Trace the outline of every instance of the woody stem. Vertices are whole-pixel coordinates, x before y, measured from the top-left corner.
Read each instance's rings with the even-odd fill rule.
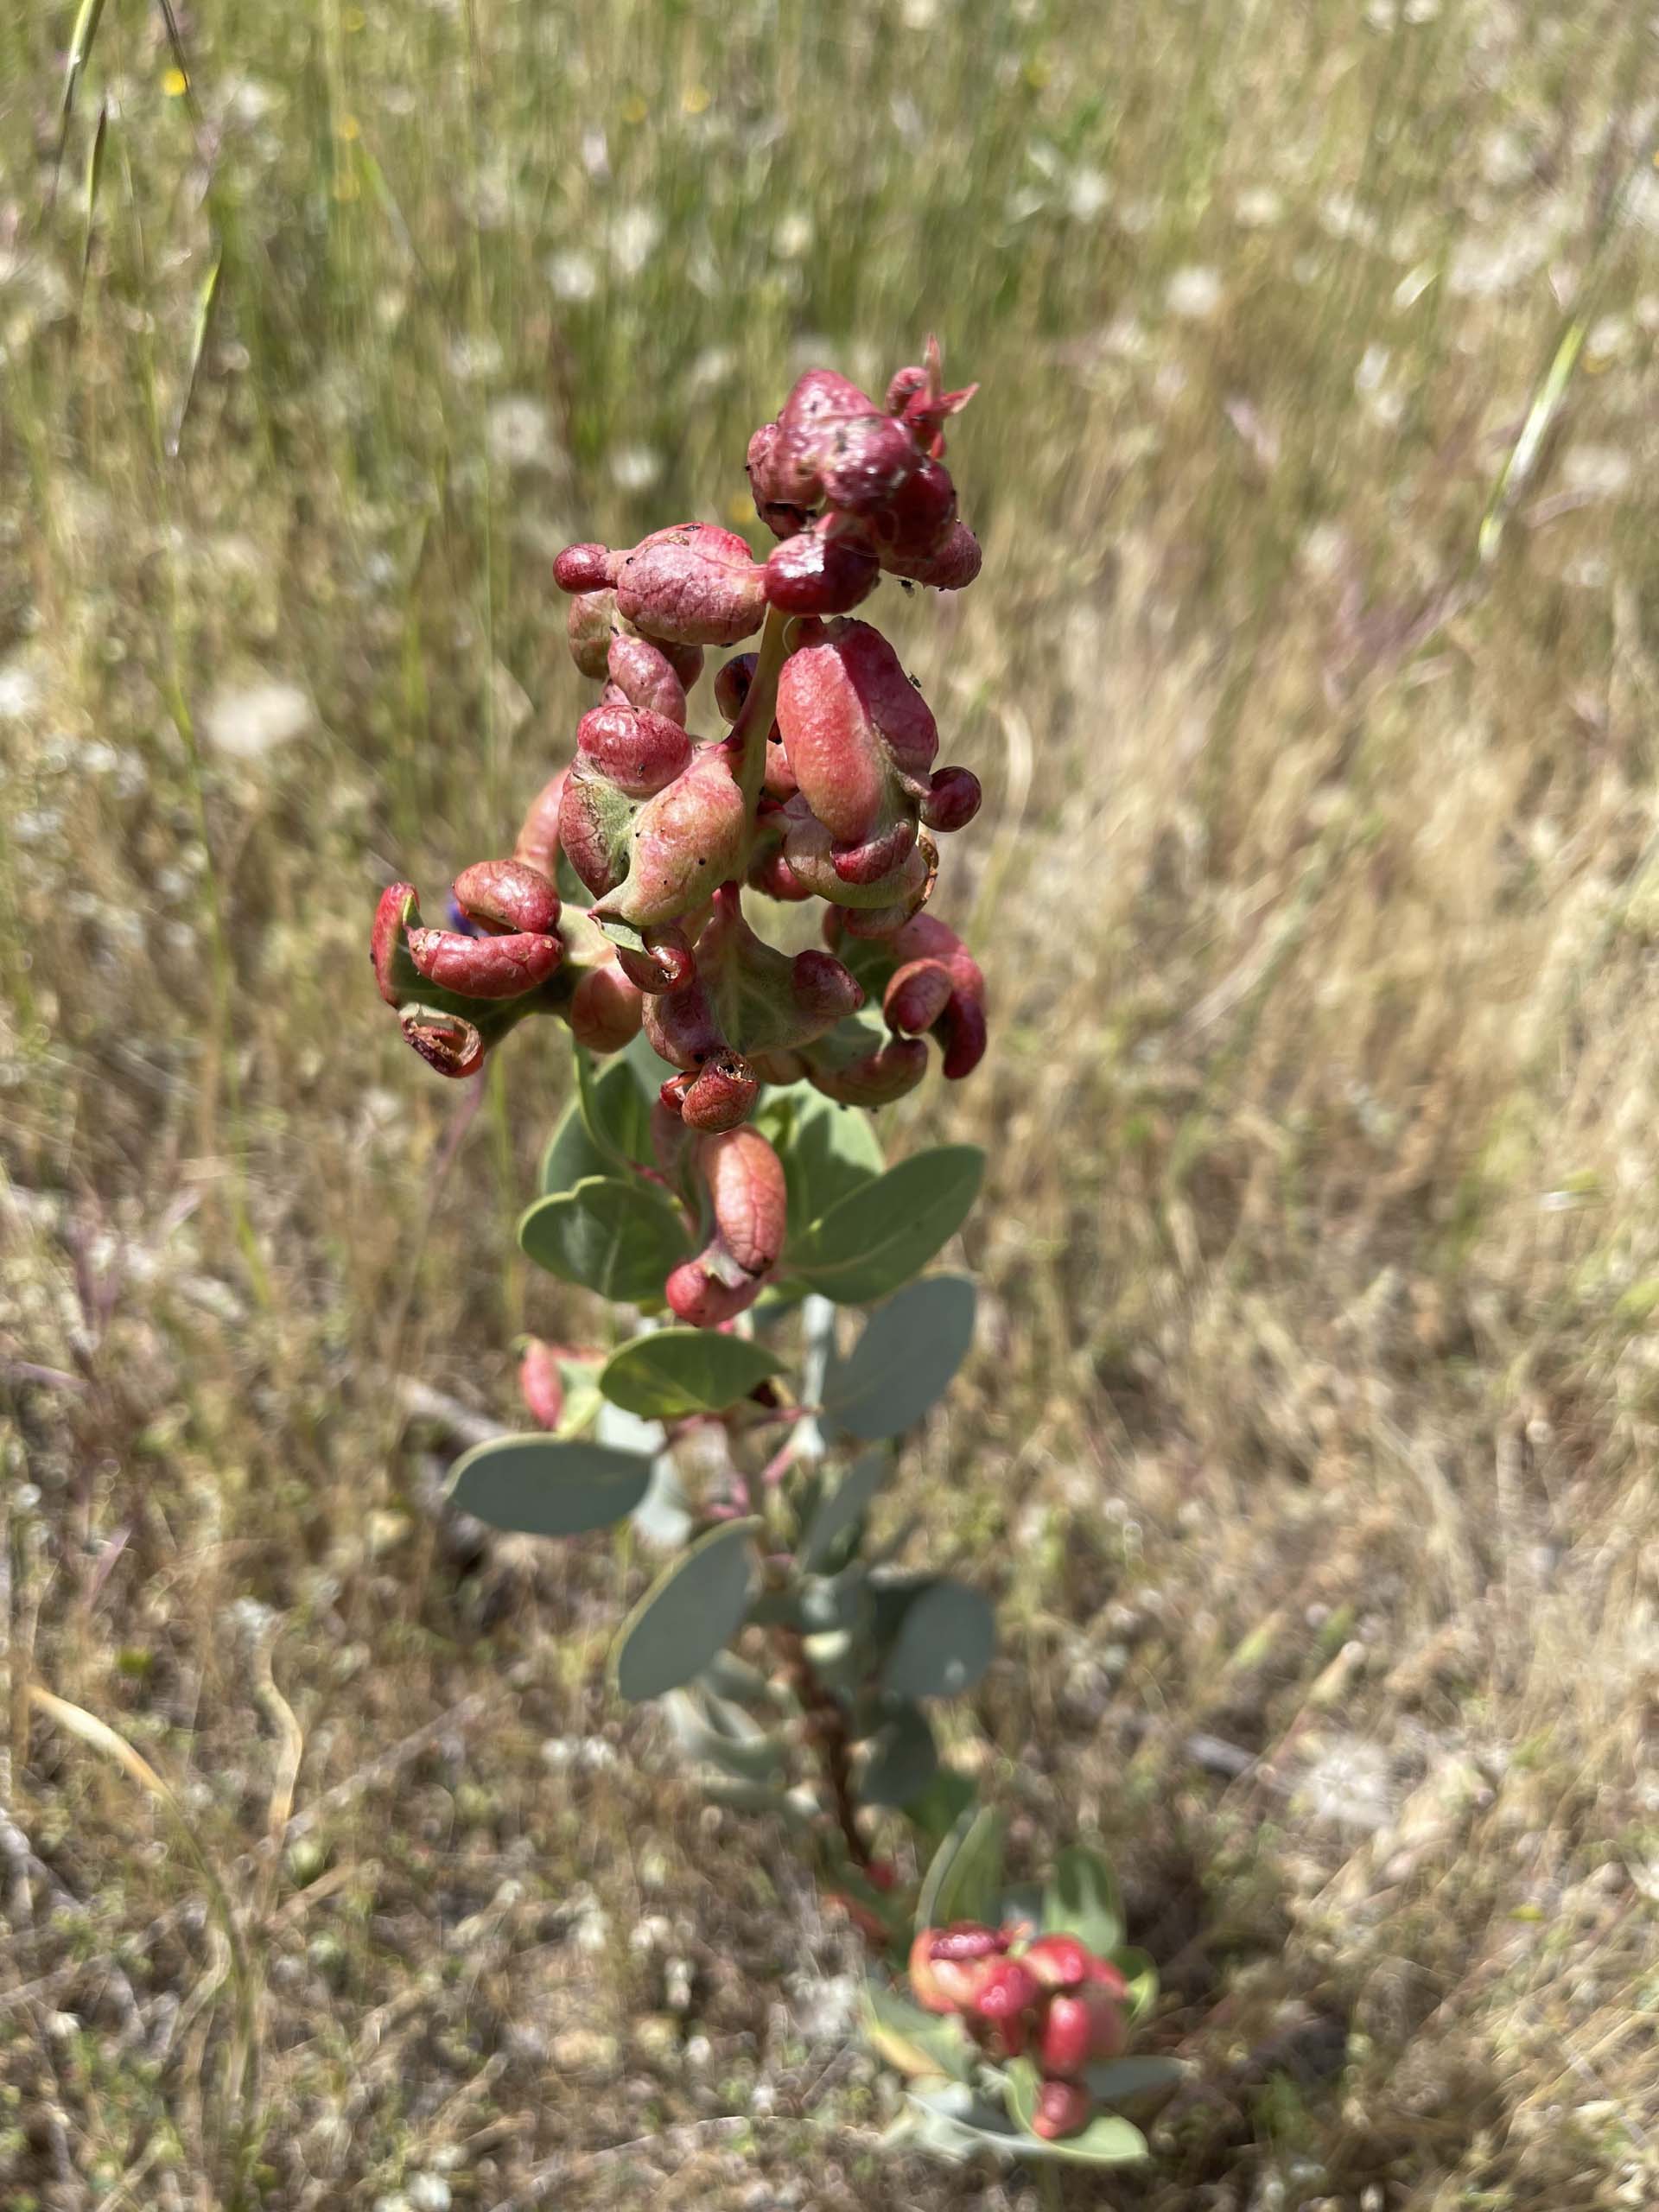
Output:
[[[765,777],[767,740],[776,715],[779,680],[787,653],[785,633],[790,618],[775,607],[767,608],[751,684],[732,734],[742,745],[739,778],[749,832],[753,834],[758,804]]]
[[[786,1649],[791,1681],[806,1714],[808,1738],[814,1747],[830,1790],[833,1815],[852,1864],[865,1871],[870,1865],[870,1849],[856,1824],[851,1779],[850,1742],[845,1715],[835,1697],[818,1681],[798,1635],[780,1630],[779,1641]]]

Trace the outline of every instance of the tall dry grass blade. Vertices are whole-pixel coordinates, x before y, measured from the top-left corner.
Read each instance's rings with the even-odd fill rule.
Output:
[[[1569,322],[1536,393],[1521,431],[1500,474],[1479,528],[1477,548],[1481,563],[1489,566],[1497,556],[1510,515],[1531,478],[1547,436],[1561,408],[1581,354],[1588,327],[1581,315]]]
[[[80,277],[83,290],[89,270],[93,245],[96,212],[105,150],[109,110],[107,99],[100,102],[97,121],[88,151],[84,182],[83,207],[84,220],[84,237]]]
[[[91,53],[104,9],[105,0],[80,0],[65,63],[64,84],[60,114],[60,153],[68,128],[77,87]]]
[[[177,460],[211,327],[223,272],[224,256],[222,245],[215,252],[213,261],[200,293],[193,327],[191,349],[186,381],[175,424],[167,442],[168,458]]]
[[[235,2117],[232,2135],[232,2203],[243,2202],[246,2176],[254,2145],[257,2082],[255,1982],[228,1893],[192,1825],[185,1808],[167,1781],[118,1732],[92,1713],[32,1681],[28,1688],[29,1702],[46,1719],[106,1757],[164,1808],[207,1891],[210,1907],[226,1943],[235,2001],[236,2027],[225,2077],[229,2106]]]

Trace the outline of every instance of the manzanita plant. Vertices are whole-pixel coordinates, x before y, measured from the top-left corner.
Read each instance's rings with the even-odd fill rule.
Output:
[[[907,1562],[914,1529],[873,1543],[870,1514],[895,1465],[896,1444],[949,1387],[973,1337],[972,1283],[929,1268],[974,1205],[983,1160],[972,1146],[945,1145],[887,1166],[869,1115],[922,1081],[934,1039],[948,1081],[969,1075],[987,1047],[984,977],[958,935],[931,910],[944,837],[973,821],[981,790],[969,770],[938,764],[935,717],[882,631],[857,613],[883,578],[957,591],[981,566],[945,461],[945,427],[975,389],[946,390],[932,340],[921,364],[898,372],[881,405],[832,371],[809,371],[748,445],[755,512],[778,542],[763,562],[739,534],[697,521],[657,531],[630,549],[573,544],[555,561],[575,662],[602,690],[578,725],[574,757],[531,803],[511,855],[463,868],[442,926],[426,925],[409,883],[387,888],[373,923],[374,975],[410,1044],[442,1075],[467,1077],[527,1017],[558,1015],[573,1035],[575,1090],[548,1145],[518,1239],[538,1267],[633,1313],[614,1350],[526,1344],[520,1384],[536,1428],[476,1446],[454,1469],[454,1503],[499,1529],[572,1539],[633,1520],[676,1552],[620,1628],[611,1674],[624,1699],[664,1699],[687,1764],[718,1802],[786,1822],[870,1943],[867,2032],[906,2081],[916,2139],[938,2152],[1119,2161],[1145,2150],[1136,2129],[1102,2107],[1168,2075],[1168,2062],[1124,2057],[1131,2022],[1151,1999],[1149,1966],[1126,1952],[1109,1872],[1085,1852],[1066,1853],[1046,1889],[1001,1891],[1000,1820],[940,1756],[931,1709],[975,1688],[993,1655],[993,1613],[969,1581]],[[822,943],[786,952],[759,932],[799,905],[820,909]],[[721,648],[709,687],[725,734],[692,735],[690,699]]]

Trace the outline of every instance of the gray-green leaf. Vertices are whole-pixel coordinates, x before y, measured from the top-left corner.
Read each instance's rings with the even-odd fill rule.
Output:
[[[863,1454],[842,1478],[835,1491],[822,1501],[811,1517],[799,1550],[799,1564],[804,1571],[816,1571],[830,1560],[843,1538],[860,1523],[892,1468],[888,1454],[874,1452]]]
[[[920,1269],[963,1224],[977,1194],[983,1170],[983,1154],[973,1146],[952,1146],[918,1153],[842,1198],[788,1244],[785,1261],[789,1272],[836,1303],[866,1303],[888,1296]]]
[[[958,1920],[986,1921],[993,1910],[1001,1879],[1005,1827],[1001,1815],[992,1808],[969,1808],[964,1811],[931,1859],[917,1902],[917,1929],[944,1926]]]
[[[471,1448],[455,1465],[448,1488],[454,1505],[500,1529],[541,1535],[569,1536],[604,1528],[626,1516],[638,1505],[649,1484],[652,1463],[649,1457],[581,1440],[563,1440],[538,1433],[495,1438]]]
[[[752,1540],[764,1524],[756,1517],[725,1523],[704,1534],[648,1590],[622,1627],[614,1649],[612,1670],[618,1692],[632,1702],[658,1696],[685,1683],[709,1664],[745,1620],[755,1569]]]
[[[866,1759],[854,1785],[860,1801],[870,1806],[899,1808],[906,1808],[928,1787],[938,1768],[938,1751],[927,1717],[914,1705],[903,1705],[891,1712],[866,1745]]]
[[[607,1156],[607,1165],[645,1166],[653,1163],[654,1154],[651,1139],[651,1106],[635,1068],[626,1054],[595,1070],[589,1053],[578,1046],[576,1053],[580,1103],[588,1130],[600,1151]]]
[[[1123,1941],[1124,1923],[1121,1897],[1113,1871],[1104,1859],[1084,1845],[1072,1845],[1058,1853],[1043,1892],[1042,1926],[1045,1932],[1071,1932],[1097,1955],[1109,1957]]]
[[[867,1980],[863,1992],[863,2029],[867,2038],[887,2062],[911,2078],[943,2077],[966,2084],[971,2077],[975,2051],[961,2020],[954,2016],[930,2014],[895,1993],[884,1981]]]
[[[964,1694],[978,1682],[988,1665],[995,1643],[995,1618],[989,1604],[978,1592],[950,1578],[943,1578],[919,1592],[906,1610],[883,1670],[882,1686],[890,1696],[907,1699]]]
[[[868,1114],[860,1109],[839,1105],[805,1084],[774,1095],[765,1119],[784,1162],[788,1198],[788,1221],[791,1233],[802,1232],[839,1202],[882,1174],[886,1162]]]
[[[678,1209],[655,1186],[606,1177],[584,1178],[573,1191],[538,1199],[522,1216],[518,1231],[520,1246],[537,1264],[613,1301],[639,1303],[661,1297],[666,1275],[690,1254]]]
[[[874,1309],[849,1359],[834,1365],[823,1391],[826,1417],[855,1436],[868,1441],[896,1435],[921,1419],[948,1388],[971,1345],[976,1298],[972,1282],[964,1277],[940,1274],[912,1284]]]
[[[693,1414],[720,1413],[747,1397],[761,1382],[779,1370],[784,1363],[753,1341],[709,1330],[669,1328],[632,1339],[612,1356],[600,1375],[600,1388],[613,1402],[646,1418],[670,1420]]]
[[[585,1179],[610,1174],[613,1165],[592,1138],[584,1118],[580,1096],[572,1098],[563,1111],[543,1154],[538,1177],[538,1189],[543,1195],[567,1194]]]

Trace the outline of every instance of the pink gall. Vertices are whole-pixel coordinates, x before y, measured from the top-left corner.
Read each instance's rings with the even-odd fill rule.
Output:
[[[591,542],[568,545],[556,556],[553,566],[554,581],[562,591],[573,594],[602,592],[609,583],[612,558],[609,548]]]
[[[743,538],[715,524],[691,523],[652,534],[617,563],[613,580],[619,611],[651,638],[682,645],[729,646],[759,629],[765,612],[764,572]]]
[[[550,933],[557,927],[562,904],[548,873],[516,858],[472,864],[456,878],[452,891],[458,909],[470,920],[502,931]]]
[[[564,1387],[560,1368],[560,1354],[555,1346],[533,1337],[526,1342],[519,1363],[519,1385],[521,1396],[533,1420],[544,1430],[556,1430],[563,1411]]]
[[[477,937],[438,928],[419,927],[406,930],[405,939],[410,959],[421,977],[457,995],[487,1000],[515,998],[536,988],[550,977],[562,962],[563,949],[558,937],[525,932]]]
[[[1087,2124],[1093,2112],[1093,2101],[1089,2092],[1082,2084],[1065,2080],[1045,2080],[1040,2085],[1032,2126],[1033,2133],[1044,2140],[1059,2140],[1079,2133]]]
[[[609,640],[605,671],[620,697],[633,709],[658,715],[684,728],[688,711],[687,687],[664,650],[647,639],[618,634]],[[701,647],[684,649],[695,653],[701,664]]]
[[[582,972],[572,992],[567,1014],[575,1040],[600,1056],[621,1050],[639,1033],[642,1015],[642,994],[615,962],[607,962]]]
[[[918,556],[904,555],[895,551],[883,551],[882,564],[891,573],[906,580],[950,592],[963,589],[976,580],[982,564],[982,554],[977,539],[964,523],[953,524],[932,551]]]
[[[782,1254],[786,1221],[786,1189],[781,1161],[767,1141],[750,1126],[697,1139],[692,1158],[694,1172],[706,1191],[715,1231],[702,1254],[672,1271],[664,1289],[668,1302],[677,1317],[693,1326],[717,1326],[752,1306]]]
[[[650,799],[684,772],[692,758],[692,745],[682,722],[655,711],[614,701],[592,709],[581,719],[577,740],[579,752],[610,785],[631,799]],[[680,706],[683,715],[684,694],[680,691]],[[670,680],[680,690],[670,670]]]

